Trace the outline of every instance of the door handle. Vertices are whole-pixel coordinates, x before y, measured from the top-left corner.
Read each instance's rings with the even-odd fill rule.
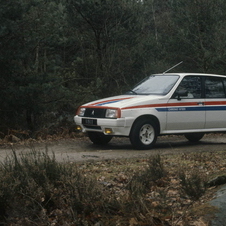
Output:
[[[197,105],[204,105],[204,102],[198,102]]]

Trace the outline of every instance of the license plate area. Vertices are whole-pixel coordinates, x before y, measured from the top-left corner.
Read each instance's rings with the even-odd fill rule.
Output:
[[[82,124],[85,125],[96,126],[97,124],[97,119],[91,119],[83,118],[82,120]]]

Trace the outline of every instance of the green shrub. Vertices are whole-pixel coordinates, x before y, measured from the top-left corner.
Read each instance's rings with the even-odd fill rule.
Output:
[[[182,169],[179,173],[179,177],[181,186],[182,193],[183,193],[187,195],[193,200],[197,200],[205,193],[206,189],[206,182],[205,180],[199,172],[195,171],[191,172],[190,175],[186,175],[186,174]]]
[[[162,162],[161,156],[159,155],[155,155],[157,156],[153,156],[148,159],[148,166],[144,171],[135,173],[128,184],[127,187],[132,194],[136,196],[142,195],[146,193],[146,192],[150,190],[151,185],[167,175],[167,173]]]
[[[146,194],[152,190],[152,186],[158,186],[158,181],[160,180],[167,175],[167,173],[165,169],[161,158],[160,155],[155,155],[157,156],[153,156],[148,159],[148,164],[147,168],[143,171],[137,172],[134,174],[129,182],[126,187],[128,191],[128,198],[126,203],[124,203],[125,208],[125,212],[131,212],[138,219],[140,218],[140,214],[147,215],[145,214],[150,214],[150,209],[153,209],[152,205],[151,207],[151,202],[146,199]],[[153,225],[153,220],[151,217],[146,223]]]
[[[6,219],[6,222],[10,223],[17,219],[21,225],[49,225],[49,219],[56,220],[60,226],[62,222],[70,224],[85,225],[80,222],[89,221],[89,215],[98,215],[98,213],[111,213],[117,209],[117,200],[105,190],[103,186],[97,182],[96,178],[86,177],[83,173],[79,171],[76,165],[72,164],[58,163],[53,152],[50,156],[47,150],[44,152],[38,152],[33,149],[28,153],[18,155],[14,149],[11,155],[5,159],[0,168],[0,205],[1,203],[0,213],[1,219]],[[91,221],[96,221],[94,216]]]

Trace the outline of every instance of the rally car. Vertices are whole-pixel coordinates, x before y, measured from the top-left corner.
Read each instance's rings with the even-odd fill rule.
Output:
[[[205,133],[214,132],[222,132],[226,131],[226,76],[212,74],[190,73],[164,73],[162,74],[154,74],[147,77],[138,84],[132,89],[123,95],[111,97],[87,103],[79,107],[74,118],[77,129],[88,134],[91,141],[95,144],[105,144],[109,142],[113,136],[128,136],[134,149],[151,149],[154,145],[159,135],[182,134],[191,142],[197,142],[203,137]]]

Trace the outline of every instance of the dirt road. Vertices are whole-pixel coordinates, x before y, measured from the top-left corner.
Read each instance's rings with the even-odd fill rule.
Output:
[[[97,146],[92,144],[89,139],[85,137],[67,140],[53,141],[46,142],[42,143],[35,143],[27,145],[15,144],[11,146],[0,146],[0,161],[4,160],[6,156],[12,153],[12,147],[18,153],[22,152],[24,153],[29,151],[33,149],[39,151],[45,151],[47,148],[50,155],[54,152],[57,160],[61,162],[64,161],[68,161],[72,162],[77,161],[98,160],[139,157],[143,158],[148,157],[151,155],[158,154],[164,155],[169,154],[173,154],[187,152],[207,152],[226,151],[226,134],[208,134],[199,142],[194,144],[190,143],[182,136],[167,136],[159,137],[157,142],[154,148],[150,150],[133,150],[128,138],[113,138],[111,142],[107,145],[103,146]]]

